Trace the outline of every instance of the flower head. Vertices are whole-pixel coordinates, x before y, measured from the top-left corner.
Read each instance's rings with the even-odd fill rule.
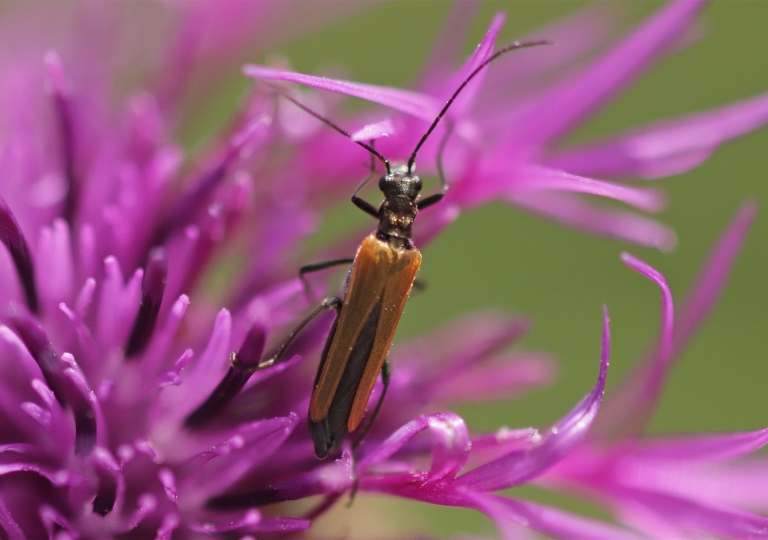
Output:
[[[612,449],[587,436],[597,418],[606,384],[610,345],[607,309],[603,312],[602,349],[594,386],[574,408],[546,430],[520,429],[473,436],[460,416],[437,407],[512,395],[548,381],[554,372],[550,359],[541,353],[505,349],[527,331],[527,320],[489,312],[470,316],[430,336],[392,349],[397,365],[382,414],[355,452],[350,443],[324,461],[315,459],[305,425],[315,366],[309,360],[319,355],[332,323],[327,317],[307,326],[279,364],[264,364],[308,308],[304,287],[292,271],[297,242],[312,232],[319,206],[347,189],[361,170],[361,150],[280,98],[293,88],[253,92],[212,147],[188,163],[175,135],[182,102],[243,53],[270,41],[276,21],[291,17],[291,4],[267,2],[194,3],[156,7],[174,22],[153,62],[133,62],[114,51],[140,51],[147,43],[133,39],[123,48],[113,32],[56,36],[57,50],[41,49],[39,36],[27,35],[15,57],[0,62],[0,161],[7,176],[0,191],[0,238],[9,253],[0,283],[0,411],[0,526],[10,538],[131,536],[164,538],[221,533],[255,534],[304,530],[346,492],[378,492],[437,504],[475,508],[489,515],[508,536],[518,535],[521,524],[554,536],[617,537],[662,530],[627,520],[628,529],[493,493],[533,481],[588,488],[629,505],[648,500],[640,486],[631,491],[611,476]],[[666,249],[674,242],[671,230],[641,215],[594,206],[580,195],[606,196],[648,212],[661,208],[660,192],[587,177],[664,176],[697,165],[722,142],[763,124],[768,114],[765,97],[641,130],[606,143],[563,151],[553,145],[672,46],[693,19],[702,2],[672,2],[587,69],[510,98],[486,90],[510,85],[519,69],[534,77],[563,64],[573,51],[529,51],[472,79],[418,154],[420,166],[434,173],[443,141],[450,189],[443,205],[420,218],[420,240],[432,238],[463,209],[498,197],[587,230]],[[415,91],[370,86],[248,65],[246,75],[298,83],[375,100],[401,113],[395,116],[364,113],[351,140],[374,141],[382,155],[407,159],[447,98],[492,54],[504,16],[498,14],[475,53],[456,71],[448,48],[439,47]],[[664,331],[640,400],[650,411],[676,346],[668,298]],[[728,458],[761,444],[762,435],[749,434],[719,443],[711,438],[667,453],[686,456],[729,445]],[[114,5],[73,7],[74,19],[87,26],[90,17],[121,17]],[[319,496],[309,512],[263,512],[264,505]],[[461,3],[445,32],[452,40],[461,35],[467,20]],[[583,471],[592,454],[606,473],[599,483]],[[48,32],[60,27],[56,10],[36,21]],[[330,107],[318,93],[297,100],[322,110]],[[121,76],[142,78],[141,90],[121,89]],[[739,535],[743,529],[707,528],[696,522],[697,530]],[[630,263],[661,283],[659,274],[631,259]],[[627,447],[642,459],[642,446],[635,437]],[[377,384],[371,398],[374,404],[384,390]]]
[[[446,119],[419,153],[419,167],[435,174],[445,130],[452,130],[442,155],[450,188],[442,209],[420,219],[424,228],[432,235],[465,209],[497,199],[594,234],[605,235],[667,250],[675,246],[675,234],[668,228],[642,215],[595,204],[583,195],[594,195],[615,200],[648,213],[662,210],[666,203],[662,192],[621,181],[632,178],[655,179],[687,171],[705,161],[721,143],[763,125],[768,119],[768,98],[765,94],[714,110],[644,126],[604,141],[562,149],[560,142],[651,67],[654,61],[677,47],[684,32],[689,29],[705,2],[680,1],[667,4],[612,48],[575,73],[563,69],[564,64],[596,44],[572,28],[554,28],[551,34],[535,36],[553,42],[554,46],[509,53],[473,80],[448,111]],[[458,5],[438,46],[413,92],[301,74],[270,67],[246,65],[243,73],[259,80],[291,82],[380,103],[400,114],[382,113],[349,119],[347,124],[364,126],[372,122],[380,127],[384,116],[387,128],[376,132],[378,149],[385,155],[406,160],[432,119],[463,80],[493,54],[497,37],[506,17],[498,13],[476,51],[457,69],[453,69],[453,58],[442,50],[448,35],[454,40],[463,35],[469,20],[465,5]],[[348,168],[359,169],[360,153],[332,149],[340,142],[337,134],[322,130],[297,165],[296,176],[321,174],[324,184],[349,175]],[[525,92],[514,94],[522,70],[527,78]],[[574,26],[587,25],[589,21],[574,21]]]

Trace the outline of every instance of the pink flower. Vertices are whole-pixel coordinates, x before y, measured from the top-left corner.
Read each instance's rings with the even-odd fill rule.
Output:
[[[763,456],[749,456],[768,443],[768,429],[742,433],[714,434],[695,434],[684,436],[649,436],[644,434],[664,387],[665,380],[673,364],[704,321],[720,295],[756,211],[756,205],[747,203],[741,209],[714,249],[685,302],[680,314],[675,316],[672,294],[664,277],[656,270],[629,254],[621,255],[625,264],[657,284],[662,292],[661,326],[654,352],[642,361],[603,408],[601,418],[587,439],[536,481],[549,488],[576,492],[598,501],[610,509],[618,520],[651,537],[698,538],[705,536],[744,538],[764,537],[768,528],[768,518],[758,513],[768,510],[768,493],[766,489],[766,465]]]
[[[211,87],[243,55],[286,37],[279,24],[300,9],[311,27],[345,12],[334,2],[313,9],[301,1],[145,4],[136,15],[147,33],[120,32],[128,4],[82,4],[13,13],[2,21],[3,36],[20,30],[13,54],[0,57],[0,164],[5,176],[0,191],[0,239],[6,248],[0,282],[0,527],[7,538],[185,537],[303,531],[343,495],[357,489],[445,505],[475,508],[489,515],[506,536],[518,536],[525,527],[554,536],[615,538],[647,533],[704,531],[737,536],[755,529],[726,527],[730,515],[691,511],[678,522],[651,496],[676,497],[684,504],[750,506],[743,501],[725,501],[716,487],[700,500],[682,475],[674,486],[667,477],[628,487],[613,467],[618,450],[589,432],[600,410],[609,364],[609,320],[604,309],[601,359],[595,362],[596,381],[583,400],[547,430],[519,429],[472,436],[461,416],[435,408],[514,395],[549,381],[555,368],[546,354],[504,348],[527,331],[527,320],[488,312],[467,317],[427,337],[392,349],[397,366],[382,414],[354,456],[347,446],[324,461],[316,460],[304,426],[315,364],[331,322],[327,318],[306,329],[283,364],[249,373],[237,366],[256,366],[299,320],[308,303],[295,273],[296,243],[311,233],[321,205],[346,193],[368,155],[269,92],[254,91],[207,151],[187,161],[177,138],[185,101]],[[664,176],[699,164],[722,142],[763,124],[768,113],[764,97],[646,129],[606,143],[561,152],[552,145],[673,45],[702,3],[675,1],[585,71],[510,98],[487,90],[511,86],[521,71],[533,78],[568,61],[572,51],[549,47],[504,58],[472,80],[450,109],[448,121],[455,128],[445,156],[450,186],[447,201],[419,220],[421,239],[432,238],[462,210],[498,197],[582,229],[663,248],[673,245],[672,231],[645,216],[592,205],[582,195],[602,195],[648,212],[661,209],[661,192],[584,176]],[[446,98],[492,53],[503,16],[497,16],[475,54],[454,73],[452,47],[439,46],[416,91],[378,88],[254,66],[244,68],[250,76],[292,81],[364,97],[400,111],[400,115],[361,114],[354,139],[376,139],[383,154],[406,159]],[[660,476],[672,461],[724,461],[762,445],[762,433],[647,445],[637,433],[625,440],[628,459]],[[611,496],[628,528],[609,524],[543,505],[500,496],[495,491],[532,482]],[[711,305],[712,296],[694,295],[688,325],[674,333],[669,298],[659,354],[651,360],[638,403],[649,413],[658,395],[670,358]],[[262,511],[263,505],[320,496],[311,511]],[[419,153],[419,163],[434,168],[445,122]],[[461,3],[446,29],[443,45],[461,35],[468,19]],[[588,39],[572,38],[564,27],[549,37],[588,46]],[[331,105],[312,92],[302,99],[321,109]],[[727,266],[733,257],[717,252],[712,268]],[[733,251],[742,232],[731,233],[724,249]],[[661,282],[658,272],[632,261],[632,265]],[[744,231],[751,211],[747,208],[735,230]],[[711,482],[738,482],[738,478],[713,475]],[[762,519],[741,512],[750,528]],[[718,270],[708,280],[721,284],[725,272]],[[692,519],[710,516],[720,527]]]
[[[455,126],[444,153],[446,174],[450,188],[444,205],[420,218],[423,236],[431,235],[457,217],[458,211],[498,199],[583,231],[668,250],[676,244],[674,232],[656,221],[630,211],[595,204],[583,195],[594,195],[614,199],[641,211],[658,212],[665,207],[665,195],[655,188],[642,188],[624,181],[631,178],[654,179],[682,173],[703,163],[721,143],[762,126],[768,119],[768,93],[713,110],[643,126],[605,141],[562,149],[559,142],[650,68],[653,62],[680,45],[681,38],[706,2],[695,0],[682,0],[669,3],[591,64],[573,74],[562,67],[590,46],[588,13],[573,23],[580,31],[564,24],[534,38],[553,41],[554,45],[510,53],[473,80],[447,114],[451,124]],[[458,70],[453,69],[453,48],[446,45],[464,34],[471,19],[470,5],[459,2],[414,92],[301,74],[264,66],[246,65],[244,73],[258,80],[287,81],[369,100],[396,110],[400,114],[370,113],[346,120],[344,125],[361,126],[387,118],[389,129],[377,134],[378,149],[388,158],[406,160],[429,123],[462,80],[493,53],[497,36],[506,16],[500,13],[494,18],[483,41]],[[294,165],[293,177],[312,177],[315,184],[324,186],[353,175],[367,157],[328,129],[320,131]],[[430,174],[436,173],[436,153],[446,129],[444,121],[419,154],[418,165]],[[524,77],[524,91],[517,91]]]

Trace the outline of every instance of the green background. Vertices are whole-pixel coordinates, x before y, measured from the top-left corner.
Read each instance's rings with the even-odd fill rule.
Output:
[[[425,251],[421,275],[428,281],[428,291],[410,300],[398,332],[399,341],[441,325],[467,311],[491,307],[530,315],[536,324],[520,346],[552,352],[560,364],[559,376],[554,384],[511,402],[473,405],[458,408],[474,431],[490,431],[502,426],[544,428],[558,419],[593,387],[599,363],[602,303],[609,305],[612,322],[612,353],[607,392],[614,388],[653,340],[658,326],[659,296],[657,287],[619,263],[619,253],[627,249],[664,272],[679,303],[713,243],[745,198],[768,201],[768,128],[722,146],[706,164],[689,173],[649,184],[668,188],[671,205],[659,218],[674,227],[680,240],[677,250],[669,254],[597,238],[544,221],[507,206],[493,204],[465,214]],[[768,221],[760,212],[720,303],[672,373],[650,430],[659,433],[748,430],[768,426],[768,332],[768,288],[766,284]],[[768,2],[723,0],[710,4],[700,20],[703,39],[686,50],[666,58],[579,131],[571,141],[586,141],[651,121],[706,109],[768,91]],[[286,55],[295,70],[314,74],[331,65],[345,65],[352,80],[407,88],[415,77],[451,5],[435,1],[403,1],[373,6],[362,14],[271,51]],[[489,521],[474,512],[361,496],[351,509],[342,506],[319,524],[319,536],[379,537],[422,533],[496,535]],[[501,45],[582,7],[586,3],[565,1],[484,2],[463,51],[468,54],[481,38],[495,10],[505,10],[509,18],[499,41]],[[316,243],[366,223],[366,217],[344,199],[324,224]],[[602,2],[600,8],[619,9],[626,30],[662,4],[650,2]],[[579,502],[526,487],[509,494],[603,515]],[[231,91],[238,94],[246,83],[240,82]]]

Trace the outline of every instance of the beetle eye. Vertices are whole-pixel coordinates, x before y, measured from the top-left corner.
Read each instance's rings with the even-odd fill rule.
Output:
[[[382,176],[379,180],[378,186],[379,184],[379,188],[382,192],[384,191],[387,184],[386,177],[387,176]]]
[[[417,177],[415,184],[415,187],[416,191],[420,191],[421,190],[423,185],[421,179]]]

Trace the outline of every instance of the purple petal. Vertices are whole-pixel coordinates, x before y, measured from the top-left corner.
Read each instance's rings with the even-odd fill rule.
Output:
[[[674,304],[670,289],[663,275],[645,263],[627,253],[622,253],[621,260],[635,271],[653,281],[660,287],[662,296],[659,336],[655,352],[641,368],[642,372],[624,384],[624,389],[612,399],[610,408],[606,409],[606,413],[598,422],[597,433],[603,434],[609,431],[618,430],[624,433],[639,433],[645,428],[659,400],[664,381],[669,371],[669,363],[671,359],[674,327]]]
[[[163,486],[166,495],[169,501],[176,504],[178,500],[178,492],[176,482],[176,478],[171,469],[167,468],[162,468],[158,473],[158,478]]]
[[[150,254],[141,284],[142,294],[138,313],[125,349],[125,356],[130,357],[142,352],[146,347],[151,339],[160,310],[167,279],[167,259],[163,248],[154,248]]]
[[[260,514],[257,510],[253,509],[245,512],[242,517],[236,518],[217,517],[204,523],[192,524],[188,526],[193,531],[206,533],[242,530],[253,532],[274,533],[286,533],[304,531],[309,529],[311,524],[308,520],[296,518],[270,517],[262,518]]]
[[[527,167],[520,175],[525,179],[516,188],[521,191],[551,191],[581,193],[600,196],[616,200],[645,211],[654,212],[662,210],[665,204],[664,198],[660,191],[634,188],[629,186],[607,182],[569,174],[563,171],[541,167]]]
[[[718,300],[724,288],[734,263],[757,212],[757,204],[753,202],[745,202],[741,207],[710,253],[701,272],[688,292],[673,337],[673,348],[676,355],[684,348],[706,318]]]
[[[138,506],[134,512],[126,518],[123,519],[122,532],[128,532],[134,529],[149,515],[157,509],[157,499],[153,494],[147,493],[138,496]]]
[[[91,461],[95,464],[96,474],[98,478],[98,484],[96,496],[92,503],[92,511],[97,514],[103,517],[110,513],[116,505],[120,509],[124,497],[125,483],[122,471],[112,455],[107,450],[102,447],[96,447],[93,452]]]
[[[473,437],[471,442],[472,446],[470,454],[470,465],[486,463],[508,454],[513,451],[526,450],[535,447],[542,439],[541,435],[537,429],[533,428],[527,428],[514,430],[507,428],[501,428],[495,432],[490,434]]]
[[[351,139],[354,141],[361,141],[365,142],[392,135],[397,134],[397,130],[390,119],[385,119],[385,120],[372,124],[367,125],[361,129],[351,134]]]
[[[205,490],[207,494],[220,492],[228,488],[270,458],[274,458],[275,453],[280,449],[299,423],[299,416],[291,412],[288,416],[259,421],[240,426],[236,431],[236,437],[230,439],[237,442],[227,454],[223,453],[210,461],[201,482],[205,482]]]
[[[100,274],[100,261],[97,252],[97,244],[96,233],[93,226],[89,223],[85,223],[80,226],[80,230],[76,247],[79,273],[79,279],[93,279],[93,276]]]
[[[279,502],[297,500],[316,495],[343,493],[354,484],[354,474],[351,454],[345,451],[341,458],[303,473],[273,484],[255,491],[217,496],[209,500],[205,506],[217,510],[228,510],[265,505]]]
[[[765,514],[768,507],[768,484],[765,480],[768,476],[768,464],[762,456],[744,459],[718,467],[699,467],[681,471],[680,461],[671,462],[668,469],[656,467],[664,476],[660,479],[664,484],[666,491],[693,499],[701,499],[719,505],[728,505],[732,507],[755,511]]]
[[[679,460],[690,462],[716,462],[730,460],[750,454],[768,444],[768,428],[749,432],[722,434],[654,438],[637,445],[632,455],[642,459],[648,458],[652,459]]]
[[[191,385],[195,387],[196,393],[215,386],[228,365],[231,339],[232,321],[230,313],[227,309],[221,309],[217,315],[215,323],[206,347],[197,359],[189,380]]]
[[[441,86],[446,77],[453,69],[454,63],[461,51],[461,46],[480,6],[479,2],[469,1],[454,2],[446,21],[443,25],[439,35],[431,49],[430,55],[424,65],[424,69],[421,75],[421,82],[416,86],[420,88],[434,86],[438,80]]]
[[[544,434],[539,444],[525,451],[516,451],[484,465],[478,467],[458,478],[455,485],[479,491],[495,491],[518,485],[541,474],[564,457],[584,439],[599,409],[604,391],[609,361],[610,339],[609,322],[607,308],[604,308],[604,317],[601,362],[598,380],[593,390],[568,414]]]
[[[467,460],[470,447],[470,441],[466,426],[463,420],[453,413],[436,413],[436,414],[420,416],[399,429],[358,463],[358,471],[361,473],[388,459],[407,443],[422,431],[429,430],[432,436],[432,462],[430,470],[422,480],[430,482],[453,478],[464,466]],[[361,487],[368,485],[368,480],[364,478],[361,482]]]
[[[140,302],[141,280],[144,272],[138,268],[128,283],[124,283],[123,275],[116,257],[108,256],[104,261],[104,270],[105,276],[102,286],[95,336],[101,347],[108,351],[116,343],[124,343],[130,331],[130,322],[134,318]]]
[[[448,81],[444,86],[444,98],[449,98],[458,87],[466,80],[468,76],[493,54],[496,40],[506,18],[504,12],[497,12],[494,17],[485,35],[473,53],[462,66]],[[449,109],[451,116],[456,117],[462,117],[474,101],[476,96],[483,84],[488,69],[484,68],[483,73],[478,74],[461,92]]]
[[[520,339],[530,329],[530,321],[524,317],[501,314],[492,310],[488,310],[462,317],[443,327],[405,345],[395,347],[393,353],[395,357],[409,358],[413,362],[425,361],[451,367],[445,378],[453,378],[453,373],[473,365],[479,360],[497,352]]]
[[[68,90],[64,70],[60,56],[54,51],[49,51],[44,57],[50,92],[53,100],[58,122],[62,168],[68,185],[68,190],[63,210],[63,217],[66,221],[71,223],[75,217],[82,187],[78,184],[75,158],[77,150],[73,111],[70,93]]]
[[[611,408],[611,419],[604,419],[605,422],[613,421],[615,426],[623,431],[640,432],[645,428],[659,400],[665,379],[668,373],[672,352],[672,339],[674,328],[674,304],[671,292],[664,276],[656,270],[642,261],[627,253],[623,253],[620,258],[628,266],[645,277],[655,282],[660,288],[662,297],[661,305],[660,328],[656,351],[643,380],[633,395],[626,394],[622,395],[623,406],[621,411],[617,411],[617,407]]]
[[[667,5],[647,20],[621,43],[595,63],[592,67],[563,83],[538,101],[515,126],[515,130],[506,142],[505,146],[512,147],[543,144],[560,136],[592,115],[593,111],[609,102],[615,95],[650,67],[653,62],[679,40],[705,3],[700,0],[678,0]]]
[[[266,337],[266,329],[256,321],[247,334],[240,348],[231,358],[230,366],[224,376],[216,387],[210,394],[184,421],[185,426],[192,429],[199,429],[203,427],[219,415],[238,394],[254,372],[261,359],[264,349]]]
[[[630,489],[615,492],[615,499],[619,506],[622,520],[657,537],[698,537],[714,535],[731,538],[765,538],[768,534],[768,517],[702,503],[662,493]],[[622,505],[623,500],[632,502]]]
[[[18,523],[14,519],[4,501],[0,497],[0,526],[9,539],[10,540],[26,540],[26,537]]]
[[[35,284],[35,275],[33,262],[26,241],[15,217],[4,200],[0,197],[0,240],[7,248],[14,262],[25,296],[28,307],[35,314],[39,308],[39,301]]]
[[[41,520],[50,538],[59,538],[63,529],[68,533],[70,538],[77,538],[79,535],[68,519],[64,517],[61,513],[51,506],[45,504],[40,507],[39,512]]]
[[[155,540],[172,540],[173,531],[177,529],[181,523],[181,517],[176,513],[168,513],[163,518],[162,523],[158,529]]]
[[[181,295],[172,306],[165,318],[165,322],[158,330],[148,349],[143,356],[142,365],[144,372],[152,376],[156,375],[161,369],[168,369],[167,360],[167,352],[174,338],[189,305],[189,298],[185,295]]]
[[[193,186],[183,196],[178,199],[154,232],[151,244],[157,246],[164,244],[174,231],[181,230],[192,223],[195,218],[201,213],[209,202],[215,190],[227,176],[237,159],[250,153],[264,140],[271,122],[271,118],[266,116],[260,116],[248,123],[231,137],[221,155],[194,182]]]
[[[518,538],[521,533],[520,527],[530,528],[551,537],[557,538],[617,540],[642,537],[617,526],[587,518],[558,509],[533,503],[520,501],[491,494],[469,493],[467,497],[473,507],[485,513],[493,519],[505,538]]]
[[[70,383],[71,390],[67,392],[69,401],[74,413],[76,429],[75,453],[80,456],[87,456],[97,443],[103,446],[106,442],[106,432],[103,415],[100,404],[94,393],[90,388],[84,376],[77,366],[72,356],[68,353],[64,353],[61,358],[62,362],[71,366],[64,370],[63,374]]]
[[[489,448],[527,448],[541,441],[541,436],[536,428],[526,428],[514,430],[507,428],[501,428],[494,433],[487,435],[477,436],[472,438],[472,453]]]
[[[528,210],[571,227],[601,236],[611,237],[664,251],[670,251],[675,248],[677,240],[674,231],[665,225],[641,215],[604,206],[595,205],[580,197],[562,193],[552,193],[520,192],[507,194],[507,198],[514,203]]]
[[[166,372],[159,377],[157,383],[157,387],[160,388],[170,385],[179,386],[182,382],[181,372],[194,355],[193,350],[191,349],[186,349],[174,364],[172,370]]]
[[[250,509],[237,518],[217,517],[204,523],[190,524],[189,528],[195,532],[210,533],[224,532],[242,529],[252,530],[257,525],[261,522],[261,513],[255,509]]]
[[[608,177],[629,177],[656,178],[682,173],[698,165],[709,157],[718,146],[730,139],[740,136],[761,126],[768,122],[768,95],[764,95],[713,110],[655,124],[606,141],[557,153],[547,160],[551,166],[568,170],[581,175]]]
[[[295,428],[298,422],[298,416],[292,413],[285,417],[280,417],[254,422],[237,427],[223,441],[220,433],[192,439],[186,432],[181,435],[189,441],[184,447],[173,447],[174,460],[182,463],[176,473],[186,479],[180,489],[183,493],[189,486],[196,486],[201,480],[205,482],[202,492],[208,494],[223,490],[241,476],[273,455]]]
[[[430,398],[443,403],[455,403],[501,399],[509,399],[526,390],[551,382],[555,378],[556,368],[554,361],[547,355],[529,353],[509,355],[509,359],[496,361],[491,365],[457,372],[456,376],[434,386]]]
[[[81,318],[85,318],[91,305],[96,287],[96,280],[91,277],[89,277],[85,282],[79,293],[75,302],[75,313]]]
[[[38,243],[38,267],[40,274],[47,277],[40,284],[41,296],[45,302],[55,305],[62,301],[67,301],[72,297],[74,288],[74,263],[72,259],[72,250],[70,232],[67,222],[61,219],[56,219],[52,226],[43,227],[40,231]]]
[[[503,103],[510,103],[510,99],[521,101],[528,98],[523,96],[535,95],[540,92],[542,87],[551,86],[553,81],[560,81],[577,62],[583,62],[583,57],[605,43],[614,32],[615,16],[610,6],[604,4],[590,5],[575,13],[570,13],[562,20],[535,30],[525,36],[521,41],[527,41],[545,38],[552,42],[554,46],[505,59],[503,65],[497,65],[488,75],[482,98],[476,104],[490,115]]]
[[[94,358],[93,351],[97,348],[89,329],[81,317],[79,316],[64,303],[60,303],[59,308],[64,314],[70,322],[74,328],[80,348],[78,356],[81,360],[82,367],[86,373],[90,372],[99,368],[99,362]]]
[[[249,64],[243,68],[243,73],[247,76],[257,79],[287,81],[301,84],[320,89],[356,97],[384,105],[421,119],[431,121],[436,117],[442,104],[432,97],[414,92],[388,87],[384,87],[308,75],[261,66]]]
[[[75,453],[81,457],[85,457],[90,453],[97,441],[97,437],[104,437],[104,427],[99,404],[70,354],[66,353],[59,358],[53,348],[44,330],[30,317],[18,315],[7,319],[40,368],[49,387],[63,407],[71,407],[75,420]],[[38,411],[33,408],[27,410],[35,415]],[[45,421],[45,416],[39,418]]]
[[[733,265],[756,213],[757,208],[756,204],[748,202],[743,204],[739,211],[711,251],[703,268],[689,292],[685,303],[672,334],[671,353],[670,362],[674,361],[707,317],[722,292]],[[638,404],[642,400],[641,393],[652,391],[651,386],[663,383],[658,378],[663,372],[658,354],[649,355],[634,371],[634,372],[610,398],[605,414],[598,421],[595,432],[602,435],[614,429],[625,429],[629,418],[639,415]],[[656,382],[650,382],[655,376]]]

